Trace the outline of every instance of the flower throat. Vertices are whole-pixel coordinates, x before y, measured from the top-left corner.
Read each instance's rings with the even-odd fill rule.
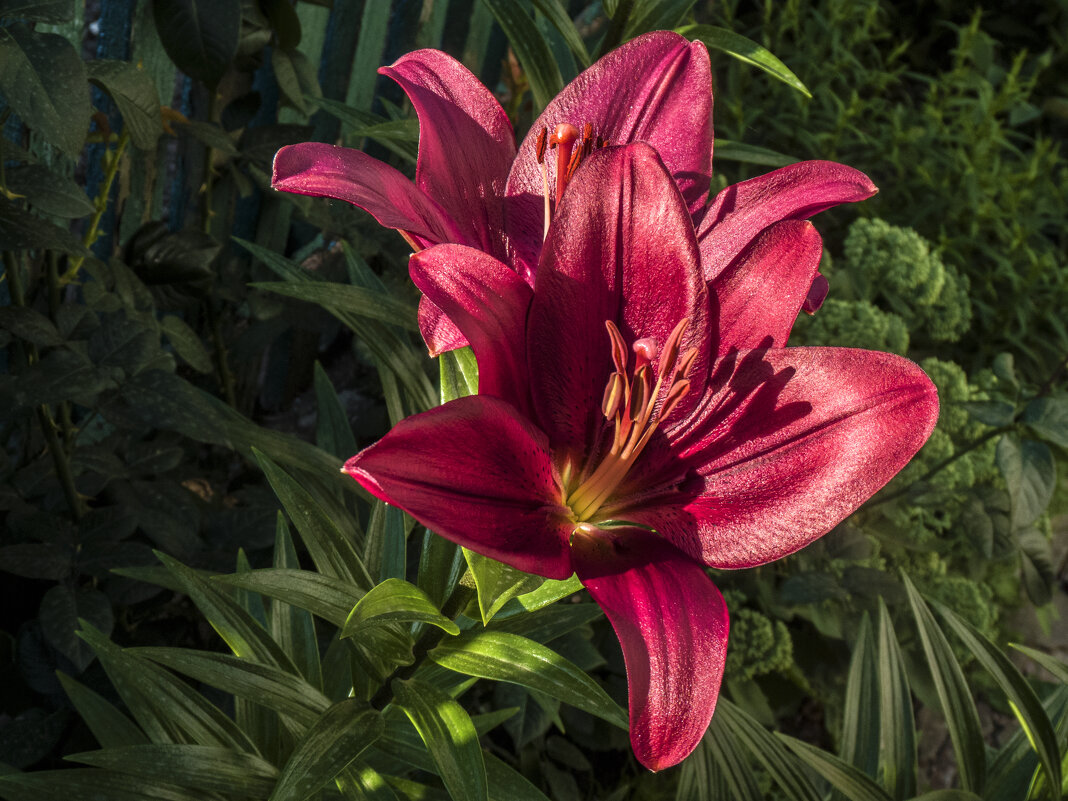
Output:
[[[698,352],[692,347],[680,354],[680,343],[690,321],[685,317],[676,325],[659,354],[656,341],[649,337],[637,339],[632,345],[634,369],[628,373],[628,356],[625,342],[617,326],[610,319],[605,322],[610,340],[614,369],[607,382],[602,403],[602,413],[614,427],[611,448],[594,470],[574,489],[569,488],[570,466],[566,467],[564,481],[567,504],[577,524],[591,519],[616,489],[649,441],[661,421],[668,417],[690,390],[689,374]],[[656,365],[654,382],[653,361]]]

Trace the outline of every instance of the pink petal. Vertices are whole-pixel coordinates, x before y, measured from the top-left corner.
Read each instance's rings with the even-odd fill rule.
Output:
[[[559,481],[543,434],[505,402],[489,397],[471,395],[400,421],[382,440],[351,458],[343,468],[374,496],[404,510],[428,528],[457,543],[523,571],[559,580],[572,575],[567,541],[574,524],[566,520],[560,504]]]
[[[410,274],[417,287],[455,324],[471,346],[479,366],[479,393],[507,400],[524,413],[529,413],[525,326],[533,291],[511,268],[479,250],[459,245],[440,245],[414,255],[410,261]]]
[[[688,212],[676,186],[654,150],[643,143],[597,151],[579,168],[550,228],[538,270],[534,297],[528,321],[528,353],[534,409],[554,448],[579,457],[592,446],[604,419],[600,410],[605,386],[613,369],[605,320],[615,321],[628,344],[641,337],[653,337],[662,345],[676,324],[686,316],[692,320],[682,346],[696,346],[702,355],[693,373],[703,377],[709,337],[707,290],[701,278],[697,250]]]
[[[515,155],[514,135],[510,121],[493,95],[460,63],[443,52],[425,49],[405,55],[390,67],[382,67],[379,72],[394,79],[407,93],[420,119],[420,136],[416,180],[417,185],[444,208],[463,231],[464,241],[500,258],[505,258],[503,202],[506,180]]]
[[[445,352],[464,347],[470,344],[452,321],[445,315],[443,311],[424,296],[420,298],[418,309],[418,323],[420,331],[428,349],[429,356],[436,357]]]
[[[718,194],[696,226],[706,280],[711,281],[737,257],[762,230],[779,221],[805,219],[841,203],[862,201],[878,191],[869,178],[855,169],[829,161],[804,161],[728,187]]]
[[[781,347],[785,345],[793,325],[811,287],[822,253],[822,239],[812,224],[807,221],[790,220],[772,225],[757,236],[746,250],[712,282],[710,288],[719,305],[719,354],[726,353],[729,349],[746,350],[761,347],[768,336],[772,338],[772,346]]]
[[[656,149],[679,186],[692,214],[704,205],[710,181],[712,149],[712,84],[707,49],[699,42],[691,43],[674,32],[660,31],[637,37],[605,56],[571,82],[543,111],[521,144],[508,183],[508,229],[520,261],[535,266],[543,232],[543,180],[534,149],[539,130],[546,129],[551,133],[560,123],[570,123],[581,131],[587,122],[593,125],[594,133],[616,146],[643,140]],[[555,186],[556,169],[552,151],[547,152],[550,187]]]
[[[885,485],[925,443],[938,418],[938,398],[932,382],[916,364],[892,354],[850,349],[805,347],[744,352],[724,357],[711,380],[701,408],[684,432],[682,428],[670,450],[643,454],[649,460],[634,477],[630,493],[646,491],[645,506],[613,515],[653,526],[686,553],[716,568],[739,568],[760,565],[797,551],[833,528]],[[666,487],[671,475],[682,484],[673,492],[662,492],[658,500],[649,497],[648,487]]]
[[[312,196],[333,198],[353,204],[370,212],[381,225],[410,232],[422,247],[443,242],[467,242],[457,225],[439,205],[396,169],[358,150],[311,142],[287,146],[279,150],[274,159],[272,185],[277,190]]]
[[[728,611],[721,594],[700,566],[659,537],[647,530],[615,529],[587,538],[577,533],[572,550],[575,571],[595,601],[603,608],[622,645],[628,679],[631,746],[640,762],[656,772],[679,763],[694,750],[707,728],[715,707],[724,669],[729,627]]]

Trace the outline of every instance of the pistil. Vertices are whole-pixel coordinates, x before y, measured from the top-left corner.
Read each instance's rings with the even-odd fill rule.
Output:
[[[661,352],[652,338],[643,338],[634,342],[635,366],[628,382],[627,375],[628,358],[623,338],[613,321],[606,321],[615,369],[609,378],[602,405],[603,415],[614,424],[613,442],[608,453],[589,477],[568,496],[567,501],[576,521],[582,523],[589,520],[612,494],[646,446],[661,421],[668,417],[690,390],[689,373],[697,354],[696,348],[691,348],[680,355],[680,343],[690,320],[685,317],[675,327]],[[654,385],[652,367],[655,360],[657,364]]]
[[[553,196],[550,191],[547,165],[545,161],[546,148],[557,151],[557,159],[555,193],[555,203],[559,204],[566,188],[582,160],[596,149],[607,146],[609,142],[599,136],[595,136],[592,124],[585,123],[581,132],[571,123],[559,123],[550,136],[547,128],[543,128],[537,135],[535,143],[536,157],[542,174],[545,210],[543,239],[547,235],[551,217],[551,200]]]

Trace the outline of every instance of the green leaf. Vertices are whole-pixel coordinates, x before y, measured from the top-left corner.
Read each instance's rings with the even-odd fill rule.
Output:
[[[317,572],[292,569],[266,568],[239,574],[212,576],[213,580],[259,593],[307,611],[341,628],[354,604],[363,596],[364,591],[353,583]]]
[[[413,680],[404,681],[396,680],[392,685],[396,705],[404,711],[426,746],[446,787],[454,799],[469,801],[488,801],[488,783],[483,755],[475,728],[468,714],[459,703],[435,687]]]
[[[286,50],[281,47],[274,47],[271,51],[271,64],[282,99],[290,106],[301,114],[307,116],[309,110],[304,101],[304,90],[294,61],[300,52]]]
[[[284,768],[276,786],[270,796],[269,801],[301,801],[315,794],[323,785],[332,780],[351,762],[380,737],[384,728],[379,712],[368,707],[366,702],[351,697],[335,704],[325,711],[319,719],[313,723],[294,749]]]
[[[440,390],[441,403],[445,403],[451,400],[476,394],[478,390],[478,371],[477,362],[469,346],[468,347],[445,352],[439,356]]]
[[[168,56],[181,71],[214,89],[236,55],[241,25],[241,0],[152,0],[153,17],[160,40]]]
[[[507,37],[528,79],[534,98],[535,112],[545,107],[563,87],[563,81],[555,59],[547,42],[534,21],[518,0],[482,0],[491,11]]]
[[[986,758],[978,716],[971,692],[949,644],[926,604],[907,576],[903,574],[903,579],[924,650],[957,758],[957,765],[964,788],[980,793],[985,782]]]
[[[179,356],[196,371],[205,374],[211,373],[214,368],[211,359],[198,334],[182,319],[174,315],[165,315],[160,322],[160,327]]]
[[[371,514],[366,533],[365,562],[373,574],[377,575],[379,581],[389,578],[404,578],[406,570],[407,537],[405,530],[405,516],[402,510],[376,499]]]
[[[102,748],[109,749],[121,748],[125,746],[146,744],[147,739],[138,727],[112,704],[100,695],[58,670],[56,676],[74,707]]]
[[[151,663],[117,647],[92,626],[86,623],[80,634],[93,648],[112,683],[140,727],[154,743],[191,742],[202,745],[216,746],[254,753],[256,748],[249,738],[234,722],[187,683]]]
[[[10,332],[23,341],[31,343],[41,347],[57,347],[65,342],[56,327],[48,317],[32,308],[25,306],[2,306],[0,310],[0,328]]]
[[[257,282],[249,285],[254,288],[265,290],[322,306],[332,312],[350,314],[400,326],[407,330],[418,332],[415,308],[406,302],[398,300],[386,294],[347,284],[313,281],[305,281],[300,283],[278,282]]]
[[[929,792],[914,798],[913,801],[984,801],[981,797],[968,791],[957,789],[944,789]]]
[[[676,801],[718,801],[725,798],[731,801],[764,801],[750,763],[744,756],[736,740],[731,735],[721,716],[714,715],[707,731],[694,754],[681,763],[679,782],[675,797]]]
[[[106,636],[110,635],[114,622],[110,600],[102,591],[90,588],[75,588],[66,584],[59,584],[50,588],[42,598],[39,611],[39,621],[46,640],[71,661],[79,671],[83,671],[93,660],[93,651],[77,634],[80,619],[88,620]]]
[[[41,771],[0,775],[0,796],[8,801],[126,801],[204,801],[203,793],[185,789],[158,781],[148,781],[144,779],[92,768]]]
[[[1044,513],[1050,502],[1056,482],[1056,471],[1053,456],[1047,444],[1028,440],[1021,440],[1013,434],[1006,434],[998,441],[996,449],[996,462],[1006,482],[1012,505],[1012,523],[1014,528],[1021,528],[1032,523]]]
[[[886,605],[880,597],[879,604],[878,652],[879,720],[880,767],[879,771],[883,784],[897,801],[903,801],[914,794],[916,790],[918,768],[914,713],[906,668]]]
[[[115,103],[123,119],[125,130],[134,146],[142,150],[153,150],[163,130],[161,112],[161,103],[155,82],[148,72],[127,61],[102,59],[93,59],[86,64],[89,80],[107,92]]]
[[[1015,405],[1004,401],[992,400],[990,401],[978,401],[962,402],[954,404],[963,408],[975,419],[987,425],[997,427],[1008,425],[1012,423],[1015,416]]]
[[[262,797],[271,792],[279,773],[273,765],[256,755],[218,747],[182,744],[141,744],[73,754],[64,759],[124,774],[149,782],[162,781],[192,790],[258,797]]]
[[[505,604],[517,595],[536,589],[543,583],[544,579],[518,570],[495,560],[476,553],[465,548],[463,553],[473,576],[478,594],[478,601],[483,625],[486,625]]]
[[[716,714],[733,734],[736,741],[760,762],[769,776],[781,789],[789,801],[821,801],[821,796],[815,789],[797,760],[784,746],[780,740],[770,734],[754,719],[728,700],[720,696],[717,702]]]
[[[557,30],[574,55],[578,57],[582,67],[589,67],[592,61],[589,53],[565,6],[561,4],[560,0],[534,0],[534,6]]]
[[[576,575],[564,580],[545,580],[538,589],[520,595],[511,601],[503,607],[498,617],[506,617],[521,612],[538,610],[572,594],[582,588],[581,582]]]
[[[877,773],[880,745],[879,741],[880,727],[879,689],[875,651],[875,643],[868,615],[865,611],[862,617],[847,679],[840,753],[842,761],[854,766],[869,777],[875,777]]]
[[[488,625],[490,630],[506,632],[520,635],[543,644],[601,618],[603,613],[596,603],[569,603],[553,605],[535,612],[512,615],[506,618],[499,615]]]
[[[152,661],[216,688],[256,703],[290,718],[303,727],[310,726],[330,705],[329,699],[310,685],[301,677],[279,668],[242,659],[226,654],[181,648],[157,647],[138,647],[127,651],[136,657]]]
[[[628,726],[627,715],[592,678],[571,662],[545,646],[523,636],[501,631],[484,630],[465,633],[459,637],[441,643],[427,655],[433,662],[456,672],[476,677],[510,682],[539,691],[592,714],[624,729]]]
[[[3,197],[0,197],[0,249],[12,251],[36,249],[47,249],[73,256],[87,257],[91,255],[81,241],[67,230],[34,215]],[[0,39],[4,36],[0,28]]]
[[[316,425],[316,442],[320,448],[342,459],[347,459],[356,453],[358,449],[348,417],[328,376],[318,360],[314,367],[314,382],[317,412]]]
[[[417,578],[417,586],[425,592],[437,606],[442,606],[451,595],[460,577],[463,561],[459,546],[427,530],[424,535]]]
[[[182,582],[187,593],[210,624],[238,657],[251,659],[295,673],[297,669],[290,659],[253,616],[233,600],[189,568],[167,555],[157,552],[157,556]]]
[[[75,47],[64,37],[54,34],[37,32],[20,23],[0,29],[0,89],[10,107],[28,127],[75,159],[80,155],[88,130],[91,112],[89,91],[85,66]]]
[[[1014,712],[1027,732],[1047,774],[1052,779],[1051,786],[1059,787],[1061,783],[1060,749],[1057,736],[1034,691],[1026,680],[1003,652],[969,623],[947,607],[936,602],[935,607],[944,620],[1004,692]]]
[[[352,545],[341,533],[337,526],[310,494],[282,469],[257,449],[253,448],[254,455],[272,487],[301,536],[302,540],[318,570],[326,574],[361,587],[369,588],[373,583],[367,571]]]
[[[716,159],[774,167],[782,167],[798,162],[796,158],[765,148],[753,145],[716,138],[714,142],[714,151]]]
[[[4,17],[53,24],[67,22],[74,18],[75,0],[0,0],[0,17]]]
[[[1062,683],[1068,684],[1068,664],[1065,663],[1050,655],[1029,647],[1021,645],[1011,642],[1010,646],[1024,654],[1036,662],[1051,673]]]
[[[304,677],[315,687],[321,689],[323,685],[320,657],[314,621],[310,611],[275,598],[271,602],[270,615],[270,633],[279,646],[289,655]],[[299,568],[299,560],[283,515],[280,511],[277,516],[274,555],[275,570],[285,570]],[[251,570],[238,575],[250,575]]]
[[[814,770],[851,801],[892,801],[890,796],[861,770],[825,751],[795,738],[777,732],[776,736],[782,741],[810,768]]]
[[[33,164],[6,168],[7,189],[11,192],[24,197],[26,201],[37,210],[46,214],[66,219],[75,219],[84,217],[95,212],[95,207],[83,190],[73,179],[64,176],[41,164]]]
[[[368,591],[353,608],[342,629],[341,637],[351,637],[370,627],[396,622],[421,622],[433,625],[454,636],[459,634],[460,629],[453,621],[443,616],[425,593],[417,587],[400,579],[390,578]]]
[[[624,39],[628,40],[642,34],[653,31],[671,29],[677,25],[695,4],[695,0],[639,0],[629,18],[624,33]]]
[[[1025,409],[1022,420],[1037,436],[1062,448],[1068,449],[1068,398],[1043,396],[1032,400]]]
[[[678,29],[679,33],[689,39],[700,40],[711,49],[717,50],[758,68],[803,94],[807,99],[812,97],[809,90],[785,64],[765,48],[743,36],[727,29],[709,25],[689,25]]]

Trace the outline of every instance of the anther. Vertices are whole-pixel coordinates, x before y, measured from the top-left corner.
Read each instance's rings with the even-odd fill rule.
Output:
[[[679,353],[681,339],[684,334],[689,322],[689,318],[683,318],[672,331],[665,344],[659,364],[658,377],[659,381],[667,381],[675,368]]]
[[[688,379],[691,370],[698,354],[697,348],[691,348],[684,353],[679,363],[677,373],[684,379]]]
[[[628,359],[625,342],[617,327],[612,320],[606,320],[605,324],[610,338],[612,357],[617,373],[625,374]]]
[[[548,129],[543,127],[541,131],[538,133],[535,145],[537,164],[544,164],[544,157],[547,145]]]
[[[606,419],[613,420],[622,406],[624,400],[625,386],[625,378],[623,374],[616,372],[612,374],[606,387],[602,403],[602,411]]]

